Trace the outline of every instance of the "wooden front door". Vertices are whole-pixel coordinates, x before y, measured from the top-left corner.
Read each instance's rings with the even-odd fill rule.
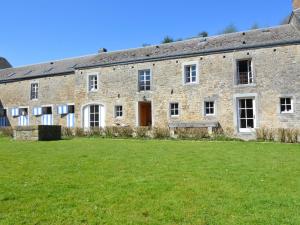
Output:
[[[152,126],[152,111],[151,102],[140,102],[139,105],[139,126]]]

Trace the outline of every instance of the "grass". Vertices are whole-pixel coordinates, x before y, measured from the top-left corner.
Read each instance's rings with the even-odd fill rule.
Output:
[[[55,142],[17,142],[1,138],[0,143],[0,224],[109,224],[194,224],[205,225],[256,224],[267,225],[300,224],[300,145],[270,143],[169,141],[157,141],[94,139],[79,139]]]

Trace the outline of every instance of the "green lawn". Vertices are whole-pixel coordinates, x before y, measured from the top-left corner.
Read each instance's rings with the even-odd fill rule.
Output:
[[[300,145],[270,143],[166,141],[117,140],[101,139],[79,139],[54,142],[17,142],[6,139],[0,139],[0,224],[68,224],[72,225],[79,224],[201,224],[205,225],[252,224],[271,225],[300,224]]]

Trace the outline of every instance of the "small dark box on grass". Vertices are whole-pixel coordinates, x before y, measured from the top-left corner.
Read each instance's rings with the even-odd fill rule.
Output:
[[[19,126],[14,128],[14,130],[13,135],[15,140],[19,140],[38,141],[44,141],[61,140],[61,126],[52,126],[41,125],[37,126],[23,126],[25,127]]]

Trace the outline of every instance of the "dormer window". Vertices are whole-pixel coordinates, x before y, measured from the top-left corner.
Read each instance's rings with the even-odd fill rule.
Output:
[[[94,74],[93,75],[89,75],[88,78],[88,88],[89,92],[94,92],[98,90],[98,75]]]
[[[239,60],[237,63],[237,84],[239,85],[252,84],[253,82],[252,62],[252,60],[250,59],[246,59],[248,60]]]

